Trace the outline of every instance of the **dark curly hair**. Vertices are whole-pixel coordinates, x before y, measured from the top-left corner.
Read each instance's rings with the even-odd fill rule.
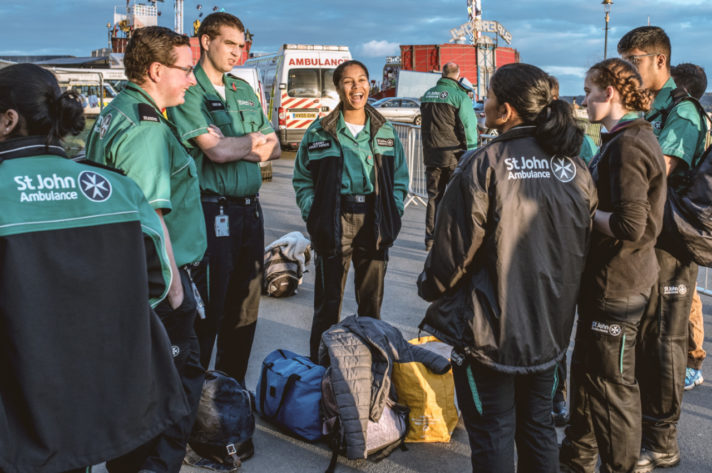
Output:
[[[490,86],[499,104],[509,103],[517,112],[524,123],[536,126],[535,137],[536,141],[546,152],[568,156],[578,156],[583,140],[583,131],[576,126],[571,107],[568,103],[562,100],[553,98],[550,76],[538,67],[522,62],[500,66],[490,80]]]
[[[620,93],[622,104],[627,110],[648,111],[652,105],[653,95],[651,91],[643,87],[642,83],[642,79],[635,66],[625,60],[617,58],[610,58],[594,65],[588,70],[587,75],[593,83],[602,89],[611,86]]]
[[[24,63],[9,66],[0,70],[0,112],[4,112],[10,109],[15,110],[19,116],[19,122],[9,137],[23,136],[45,136],[47,144],[55,143],[68,134],[78,135],[85,127],[85,119],[82,106],[78,94],[73,90],[62,92],[59,87],[56,78],[51,72],[36,65]]]

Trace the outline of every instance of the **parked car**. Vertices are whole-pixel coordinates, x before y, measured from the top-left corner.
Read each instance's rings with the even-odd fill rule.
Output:
[[[412,123],[419,126],[421,123],[420,100],[416,98],[406,97],[387,97],[376,102],[371,105],[375,108],[387,119],[394,122],[399,122]]]

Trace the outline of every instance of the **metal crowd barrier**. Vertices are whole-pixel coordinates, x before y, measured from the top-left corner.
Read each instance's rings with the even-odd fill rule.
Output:
[[[409,174],[408,196],[404,205],[406,209],[412,202],[416,205],[421,204],[426,205],[427,193],[427,187],[423,154],[421,142],[421,127],[402,123],[392,123],[403,146]]]
[[[711,268],[704,267],[700,267],[699,269],[697,281],[697,289],[700,294],[703,294],[708,296],[712,296],[712,287],[710,287],[712,275]]]

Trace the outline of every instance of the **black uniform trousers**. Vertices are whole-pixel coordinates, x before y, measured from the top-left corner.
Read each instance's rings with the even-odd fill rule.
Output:
[[[449,166],[442,167],[432,166],[426,166],[426,180],[428,199],[426,210],[426,231],[425,240],[426,244],[433,239],[433,235],[437,210],[437,206],[443,194],[453,172],[456,166],[456,162]]]
[[[204,370],[200,363],[198,339],[195,334],[194,325],[197,314],[196,303],[189,274],[184,268],[180,268],[177,276],[181,278],[185,298],[178,308],[172,309],[166,298],[155,309],[165,328],[171,342],[175,364],[183,385],[184,391],[192,412],[157,437],[126,455],[110,461],[105,465],[110,473],[123,473],[136,472],[143,469],[157,473],[179,473],[185,454],[187,442],[195,420],[204,380]]]
[[[206,305],[206,318],[196,321],[196,331],[200,340],[201,360],[202,366],[208,369],[217,335],[217,354],[215,368],[226,373],[243,384],[254,339],[263,280],[264,254],[264,221],[260,204],[256,198],[251,197],[248,204],[246,199],[222,200],[218,203],[203,201],[203,210],[205,215],[208,243],[206,255],[196,271],[196,282]],[[228,218],[229,236],[216,236],[215,221],[221,210]]]
[[[314,313],[310,338],[310,356],[313,361],[318,362],[318,351],[322,334],[339,320],[345,285],[351,260],[353,260],[355,276],[354,280],[356,301],[358,306],[358,315],[380,318],[380,310],[383,300],[384,280],[387,267],[388,253],[387,249],[377,251],[372,249],[373,214],[370,203],[343,203],[341,214],[342,235],[341,240],[341,251],[333,255],[323,255],[317,252],[315,260],[316,269],[315,278]]]
[[[639,325],[650,295],[649,290],[644,293],[618,298],[592,298],[583,293],[578,307],[579,318],[571,367],[571,413],[560,455],[561,463],[578,472],[594,473],[599,455],[601,460],[600,472],[633,472],[640,452],[641,428],[640,389],[635,377],[636,357],[635,348]]]
[[[465,360],[458,366],[453,358],[453,372],[457,398],[470,443],[473,472],[515,473],[515,443],[517,452],[517,473],[559,473],[557,436],[551,414],[552,398],[555,387],[555,367],[533,374],[515,374],[499,372]]]
[[[642,446],[651,451],[663,453],[678,452],[677,435],[677,423],[679,419],[684,386],[685,370],[687,365],[688,329],[689,316],[698,268],[695,263],[680,261],[664,250],[656,248],[656,255],[660,268],[658,284],[653,288],[650,300],[642,319],[639,335],[636,375],[640,384],[641,394],[643,437]]]

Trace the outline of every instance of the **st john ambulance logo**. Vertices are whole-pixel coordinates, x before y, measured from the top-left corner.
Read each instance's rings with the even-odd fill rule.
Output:
[[[94,202],[104,202],[110,197],[112,190],[110,182],[98,173],[91,171],[84,171],[80,173],[78,178],[81,191],[88,199]]]
[[[552,157],[551,160],[551,168],[554,175],[558,180],[564,183],[571,182],[569,181],[573,180],[576,174],[576,168],[573,162],[570,158],[566,157]]]

